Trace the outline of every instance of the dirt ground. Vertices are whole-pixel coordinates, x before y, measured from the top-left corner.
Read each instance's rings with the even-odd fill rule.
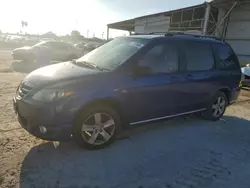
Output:
[[[12,106],[12,98],[19,83],[25,77],[25,73],[15,72],[11,66],[12,60],[10,55],[11,51],[1,50],[0,55],[0,135],[0,188],[14,188],[18,187],[25,188],[36,188],[73,187],[135,187],[198,188],[210,187],[215,188],[225,187],[230,188],[250,187],[250,107],[250,91],[243,90],[237,103],[229,107],[224,117],[219,122],[209,122],[191,117],[183,117],[136,128],[128,132],[129,138],[118,141],[110,147],[100,151],[88,151],[78,148],[72,143],[62,143],[58,145],[35,138],[22,129],[17,122]]]

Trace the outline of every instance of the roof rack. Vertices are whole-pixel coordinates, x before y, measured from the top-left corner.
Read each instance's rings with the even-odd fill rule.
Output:
[[[181,35],[185,35],[194,37],[199,38],[208,38],[218,40],[222,40],[218,38],[219,37],[206,35],[193,34],[188,32],[178,31],[172,31],[170,32],[155,32],[149,33],[150,35],[157,34],[163,34],[164,36],[168,36]]]
[[[146,33],[131,33],[133,34],[129,34],[132,35],[150,35]]]
[[[161,34],[165,36],[183,35],[190,36],[198,38],[207,38],[217,40],[221,40],[221,39],[215,36],[203,35],[195,34],[189,33],[191,32],[175,31],[172,31],[168,32],[153,32],[146,34],[148,33],[135,33],[131,35],[148,35]]]

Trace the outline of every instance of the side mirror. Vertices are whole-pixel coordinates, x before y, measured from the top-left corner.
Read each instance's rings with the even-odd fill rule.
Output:
[[[139,67],[135,67],[132,71],[132,74],[136,76],[145,75],[151,74],[152,72],[150,67],[144,66],[137,66]]]

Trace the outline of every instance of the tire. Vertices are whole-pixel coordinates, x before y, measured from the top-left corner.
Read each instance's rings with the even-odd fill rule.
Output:
[[[100,149],[110,145],[116,139],[116,135],[121,132],[121,120],[119,114],[112,108],[108,106],[102,105],[97,105],[90,107],[85,110],[81,111],[76,120],[73,126],[73,132],[72,130],[73,137],[78,146],[83,147],[83,148],[92,150],[95,149]],[[87,131],[82,131],[82,129],[84,129]],[[109,127],[106,125],[110,125]],[[95,140],[94,142],[92,141]]]
[[[210,102],[206,111],[202,113],[202,117],[208,120],[212,121],[216,121],[220,119],[224,114],[225,111],[228,104],[228,101],[226,96],[223,92],[219,91],[220,92],[217,92]],[[218,101],[220,100],[221,102]],[[216,112],[217,110],[217,114]]]

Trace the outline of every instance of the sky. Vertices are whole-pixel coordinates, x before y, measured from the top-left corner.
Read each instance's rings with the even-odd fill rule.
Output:
[[[22,31],[23,33],[42,34],[51,31],[59,35],[69,34],[73,30],[78,30],[82,35],[92,37],[94,35],[98,37],[106,36],[106,26],[107,24],[149,14],[171,10],[199,4],[204,2],[204,0],[128,0],[0,0],[1,11],[0,12],[0,30],[4,32],[9,32],[14,33]],[[118,35],[124,35],[124,32],[112,30],[110,34],[112,38]],[[21,28],[21,22],[23,20],[28,22],[27,28]]]

